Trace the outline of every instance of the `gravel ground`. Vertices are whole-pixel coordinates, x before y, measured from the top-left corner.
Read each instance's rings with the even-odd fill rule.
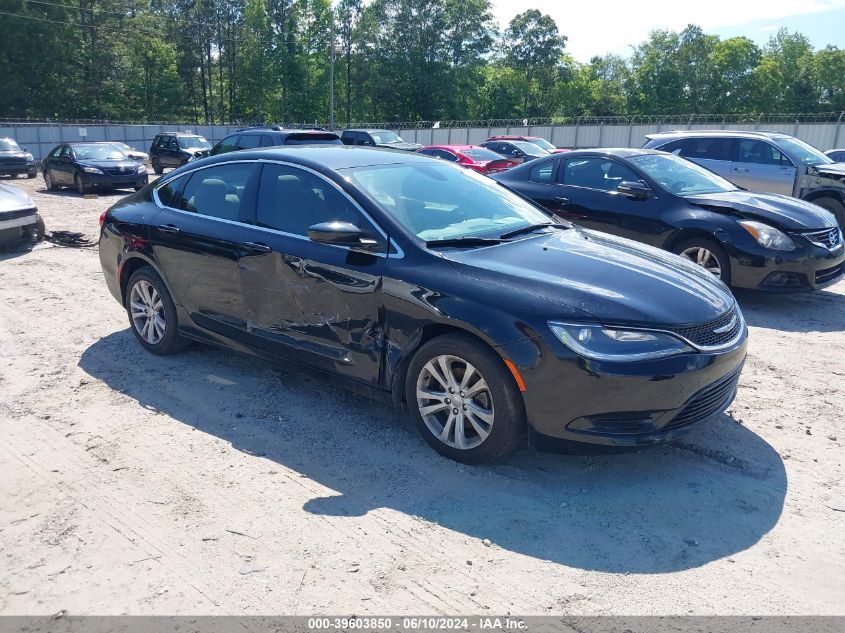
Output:
[[[317,378],[199,345],[178,356],[159,358],[144,352],[129,333],[126,315],[105,289],[95,248],[75,249],[42,244],[30,252],[0,255],[0,614],[283,614],[349,613],[682,614],[845,614],[845,485],[843,477],[843,376],[845,372],[845,283],[816,294],[774,297],[740,294],[751,332],[748,359],[737,398],[729,413],[676,444],[620,455],[564,455],[523,450],[496,465],[465,467],[436,456],[393,410],[339,390]],[[47,194],[41,179],[15,181],[34,197],[49,229],[80,231],[96,238],[98,215],[124,193],[83,200],[73,193]]]

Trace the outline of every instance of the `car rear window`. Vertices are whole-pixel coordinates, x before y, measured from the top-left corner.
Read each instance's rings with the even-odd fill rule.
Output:
[[[285,140],[285,145],[319,144],[327,144],[338,145],[343,143],[336,134],[330,133],[295,133],[287,136]]]
[[[501,160],[502,156],[486,148],[473,148],[475,149],[463,150],[461,152],[462,154],[476,161],[482,161]]]

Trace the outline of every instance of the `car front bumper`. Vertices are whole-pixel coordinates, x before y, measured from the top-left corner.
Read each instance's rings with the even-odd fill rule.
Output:
[[[88,187],[105,189],[138,188],[145,186],[148,182],[148,173],[138,174],[115,175],[107,174],[96,174],[84,173],[83,177],[83,181]]]
[[[740,373],[746,356],[747,330],[743,325],[744,331],[739,341],[726,351],[688,353],[645,362],[596,362],[579,356],[570,350],[552,334],[500,347],[504,357],[515,363],[526,386],[523,396],[528,421],[536,431],[546,436],[579,442],[615,446],[639,446],[674,440],[682,436],[696,425],[712,420],[725,411],[735,397]]]
[[[812,244],[799,236],[793,236],[798,247],[793,251],[775,251],[756,246],[725,244],[731,267],[731,285],[735,287],[773,292],[807,291],[820,289],[836,283],[845,276],[845,248],[840,237],[840,242],[836,248],[830,249]]]
[[[37,225],[39,215],[35,209],[28,209],[5,212],[0,212],[0,246],[6,246],[19,243],[30,240]]]
[[[36,175],[39,171],[37,163],[33,161],[29,163],[20,163],[0,165],[0,174],[17,175],[25,174],[30,175]]]

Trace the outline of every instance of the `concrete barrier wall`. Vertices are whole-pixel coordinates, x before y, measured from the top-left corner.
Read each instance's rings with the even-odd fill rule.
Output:
[[[405,140],[425,145],[440,144],[479,144],[491,135],[530,135],[543,137],[559,147],[574,148],[601,147],[639,147],[644,143],[646,134],[677,129],[774,130],[794,135],[824,151],[836,147],[845,147],[845,122],[744,124],[696,124],[681,126],[674,124],[623,124],[535,126],[406,129],[394,128]],[[93,141],[111,140],[124,142],[147,153],[156,134],[166,131],[178,131],[196,133],[204,136],[213,144],[240,128],[237,126],[221,126],[90,124],[3,122],[0,126],[0,137],[12,137],[40,160],[58,143],[84,140]]]

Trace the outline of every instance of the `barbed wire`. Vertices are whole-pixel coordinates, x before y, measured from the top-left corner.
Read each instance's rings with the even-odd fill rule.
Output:
[[[466,120],[353,122],[350,128],[377,128],[393,130],[402,129],[509,128],[543,127],[581,125],[678,125],[785,124],[840,122],[845,120],[845,112],[841,111],[811,113],[744,113],[722,114],[642,114],[623,116],[594,116]],[[150,120],[70,119],[66,118],[10,118],[0,118],[0,126],[51,125],[142,125],[184,127],[226,127],[237,128],[272,125],[290,129],[328,127],[328,122],[324,120],[310,122],[266,123],[242,121],[211,124],[189,119],[164,121]]]

